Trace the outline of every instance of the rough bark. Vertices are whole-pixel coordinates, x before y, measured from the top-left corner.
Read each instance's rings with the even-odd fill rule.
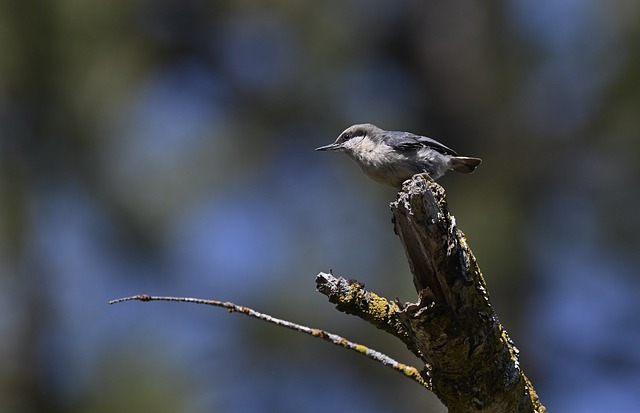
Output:
[[[396,201],[391,204],[395,232],[400,238],[407,256],[418,296],[418,302],[402,304],[388,300],[364,289],[361,283],[346,280],[322,273],[317,277],[318,290],[329,297],[340,311],[356,315],[401,339],[405,345],[425,363],[422,373],[425,380],[451,413],[482,412],[545,412],[532,386],[520,367],[517,350],[492,308],[484,279],[463,233],[459,230],[448,208],[443,188],[424,175],[416,175],[403,186]]]

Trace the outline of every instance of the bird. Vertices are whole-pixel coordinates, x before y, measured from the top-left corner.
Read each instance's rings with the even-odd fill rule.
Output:
[[[431,138],[401,131],[387,131],[369,123],[352,125],[340,134],[334,143],[316,148],[315,151],[338,151],[345,154],[356,162],[367,176],[377,182],[401,190],[403,182],[416,174],[427,173],[434,181],[441,177],[450,170],[466,174],[473,173],[483,160],[475,157],[458,156],[454,150]]]

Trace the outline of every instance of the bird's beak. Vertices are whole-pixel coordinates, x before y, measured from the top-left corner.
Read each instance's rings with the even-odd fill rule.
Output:
[[[338,150],[342,148],[343,147],[339,144],[332,143],[332,144],[327,145],[316,148],[315,151],[333,151]]]

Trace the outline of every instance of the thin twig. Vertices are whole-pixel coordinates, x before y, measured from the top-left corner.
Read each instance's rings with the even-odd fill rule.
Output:
[[[292,330],[305,333],[359,353],[371,359],[402,373],[422,386],[430,390],[431,386],[430,380],[425,380],[417,368],[400,363],[386,355],[363,345],[352,342],[338,335],[319,329],[312,328],[270,316],[247,307],[234,304],[235,303],[184,297],[169,297],[142,295],[138,295],[109,301],[109,305],[129,301],[165,301],[184,302],[216,306],[225,308],[230,312],[236,312],[284,327]]]

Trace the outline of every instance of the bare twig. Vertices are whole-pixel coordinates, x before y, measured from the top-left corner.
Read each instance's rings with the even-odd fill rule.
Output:
[[[431,382],[426,373],[422,374],[417,368],[399,362],[386,355],[361,344],[352,342],[338,335],[320,329],[312,328],[288,321],[277,318],[254,310],[248,307],[238,305],[231,302],[184,297],[170,297],[143,295],[137,295],[109,301],[109,305],[129,301],[164,301],[183,302],[208,305],[226,308],[230,312],[236,312],[290,329],[296,331],[304,333],[324,340],[361,354],[373,360],[391,368],[401,373],[427,389],[431,389]]]

